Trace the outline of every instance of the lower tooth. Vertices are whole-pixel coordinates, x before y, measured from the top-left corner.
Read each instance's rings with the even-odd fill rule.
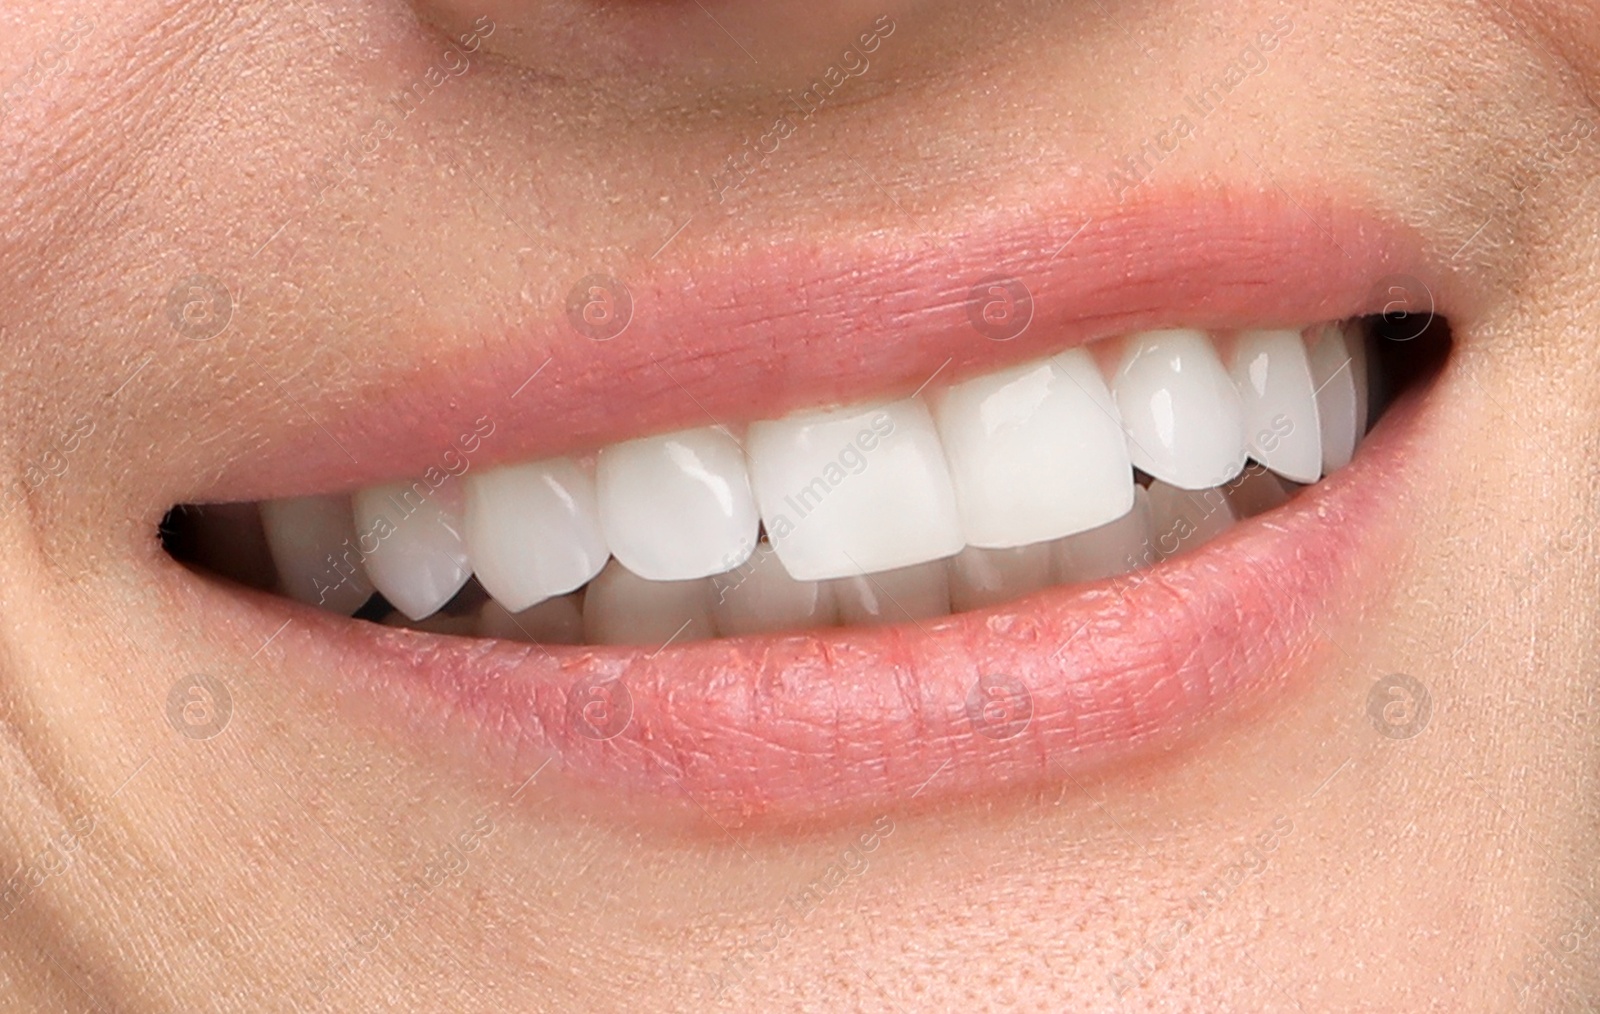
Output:
[[[947,563],[951,609],[956,612],[978,609],[1011,601],[1050,585],[1052,578],[1052,554],[1050,543],[1037,544],[998,550],[969,547]]]
[[[586,642],[597,644],[635,645],[658,649],[670,642],[674,645],[715,636],[711,608],[715,597],[709,579],[659,582],[644,580],[613,560],[587,587],[584,594],[583,627]]]
[[[1236,515],[1241,519],[1250,518],[1282,505],[1290,498],[1290,491],[1283,480],[1261,465],[1251,465],[1241,476],[1226,487],[1227,495]]]
[[[1157,480],[1150,485],[1149,496],[1156,546],[1165,560],[1196,549],[1233,526],[1237,518],[1224,490],[1218,487],[1192,491],[1183,490]]]
[[[951,610],[947,565],[943,560],[860,576],[843,578],[831,582],[837,603],[841,623],[848,625],[881,625],[903,623],[946,616]]]
[[[276,566],[280,591],[295,600],[347,615],[355,613],[370,597],[374,590],[362,566],[350,500],[345,496],[311,496],[265,501],[261,506],[262,525]]]
[[[715,626],[721,637],[826,627],[836,622],[837,613],[832,589],[827,583],[796,580],[790,576],[768,543],[763,542],[746,562],[737,569],[712,578]]]
[[[394,612],[382,621],[383,625],[413,630],[427,633],[467,637],[477,636],[477,625],[475,617],[468,615],[451,615],[439,613],[417,621],[411,621],[398,612]]]
[[[1055,580],[1062,584],[1094,581],[1125,574],[1157,562],[1148,491],[1141,487],[1136,489],[1134,507],[1120,519],[1082,533],[1057,540],[1051,544],[1055,570]]]
[[[354,495],[353,504],[357,529],[378,543],[365,559],[369,579],[391,604],[415,622],[437,611],[458,592],[472,575],[462,534],[460,492],[450,480],[435,489],[420,479],[413,484],[395,483],[365,489]]]
[[[552,644],[581,644],[584,640],[583,619],[578,595],[573,594],[547,599],[519,612],[510,613],[497,601],[491,600],[484,604],[477,618],[476,636],[524,642]]]

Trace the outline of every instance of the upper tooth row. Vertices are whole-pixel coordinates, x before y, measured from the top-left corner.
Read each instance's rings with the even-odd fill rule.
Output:
[[[783,567],[797,580],[813,581],[886,571],[953,556],[965,547],[1008,548],[1062,538],[1118,520],[1135,505],[1133,465],[1172,486],[1194,490],[1220,485],[1240,473],[1248,456],[1293,482],[1308,483],[1348,462],[1365,425],[1366,360],[1354,326],[1325,325],[1305,331],[1253,329],[1219,340],[1193,329],[1152,331],[981,376],[920,397],[799,414],[750,424],[742,442],[716,426],[621,442],[600,450],[592,468],[561,457],[470,473],[461,485],[389,484],[362,490],[353,497],[358,560],[321,560],[305,552],[307,546],[348,544],[349,523],[322,498],[268,503],[262,512],[285,590],[296,596],[351,612],[371,589],[357,574],[327,595],[348,571],[361,571],[402,612],[417,620],[441,608],[474,573],[492,596],[513,613],[585,585],[612,558],[649,581],[691,580],[731,571],[749,559],[763,524]]]

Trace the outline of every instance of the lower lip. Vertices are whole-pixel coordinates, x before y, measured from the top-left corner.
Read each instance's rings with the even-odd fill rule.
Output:
[[[1191,743],[1224,716],[1291,689],[1308,674],[1319,636],[1376,594],[1372,562],[1388,558],[1387,541],[1421,401],[1410,395],[1392,407],[1351,465],[1263,518],[1252,519],[1194,552],[1122,580],[1045,591],[1009,605],[909,627],[841,629],[794,635],[715,640],[651,651],[624,647],[541,646],[441,637],[353,622],[262,595],[225,594],[244,625],[270,632],[288,619],[275,641],[296,669],[337,673],[341,690],[370,714],[376,700],[388,726],[429,751],[457,751],[514,785],[549,764],[543,778],[585,791],[581,798],[740,825],[842,818],[870,809],[1005,791],[1138,760]]]

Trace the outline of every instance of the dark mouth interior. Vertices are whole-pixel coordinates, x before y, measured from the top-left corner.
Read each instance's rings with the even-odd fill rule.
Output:
[[[195,570],[250,588],[273,590],[277,576],[256,505],[239,503],[177,504],[162,518],[157,535],[164,550],[174,559]],[[1443,316],[1399,313],[1364,317],[1369,369],[1369,432],[1401,395],[1427,385],[1447,361],[1453,342],[1449,323]],[[439,613],[415,624],[407,622],[380,593],[374,593],[352,616],[359,621],[409,626],[435,633],[474,635],[470,621],[490,599],[475,577],[469,581]],[[1261,511],[1237,507],[1241,521]],[[1148,487],[1152,479],[1136,470],[1138,484]],[[1290,498],[1301,488],[1285,482]],[[1245,473],[1259,468],[1252,463]]]

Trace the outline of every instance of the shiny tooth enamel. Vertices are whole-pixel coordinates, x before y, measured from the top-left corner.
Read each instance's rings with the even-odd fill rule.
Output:
[[[361,490],[352,498],[357,531],[377,542],[365,559],[369,579],[389,602],[415,622],[435,613],[458,592],[472,575],[462,531],[460,493],[453,479],[432,488],[425,480],[409,483],[390,483]]]
[[[948,615],[951,610],[947,565],[943,560],[864,575],[844,578],[831,582],[841,624],[853,626],[892,625],[937,618]]]
[[[752,423],[745,442],[761,518],[783,565],[796,580],[820,580],[887,571],[952,556],[963,548],[953,486],[931,414],[920,397],[891,403],[798,414],[780,420]]]
[[[1133,464],[1150,475],[1186,489],[1202,489],[1222,483],[1242,470],[1246,455],[1243,411],[1238,392],[1205,333],[1184,328],[1132,334],[1126,341],[1111,387],[1124,427]]]
[[[1011,601],[1050,585],[1054,576],[1051,544],[1042,543],[1005,549],[987,549],[970,546],[947,563],[951,611],[959,612],[983,608]]]
[[[624,442],[600,450],[596,478],[601,527],[613,555],[632,572],[650,581],[674,581],[708,577],[736,567],[747,559],[756,544],[759,520],[744,456],[738,444],[724,430],[706,427]]]
[[[1158,480],[1152,483],[1148,491],[1152,527],[1155,534],[1154,545],[1164,560],[1198,549],[1233,526],[1237,519],[1234,509],[1224,489],[1215,487],[1202,490],[1183,490]]]
[[[1078,348],[1056,356],[954,385],[933,396],[933,410],[955,490],[966,545],[999,549],[1043,542],[1099,526],[1128,512],[1133,500],[1133,473],[1121,421],[1101,374],[1089,354]]]
[[[482,606],[477,617],[476,636],[542,644],[582,644],[584,633],[580,595],[569,594],[546,599],[517,613],[508,612],[498,601],[490,600]]]
[[[1236,335],[1231,355],[1230,373],[1240,395],[1247,448],[1251,457],[1289,480],[1302,483],[1315,482],[1322,472],[1321,430],[1317,410],[1316,397],[1303,337],[1297,330],[1247,330]]]
[[[1313,337],[1308,354],[1319,412],[1323,475],[1348,465],[1353,455],[1360,432],[1362,401],[1358,395],[1355,357],[1361,349],[1353,349],[1344,328],[1336,323],[1319,327]]]
[[[375,592],[362,564],[350,497],[339,495],[288,498],[264,502],[261,506],[261,523],[276,567],[280,592],[301,602],[346,615],[354,614]]]
[[[1055,582],[1064,584],[1095,581],[1128,573],[1157,562],[1148,492],[1142,487],[1136,489],[1133,507],[1123,517],[1092,530],[1057,540],[1051,544]]]
[[[487,592],[512,614],[526,609],[543,600],[577,590],[600,572],[610,553],[601,529],[593,479],[568,458],[558,458],[485,470],[466,477],[465,538],[472,569]]]
[[[836,621],[837,614],[832,587],[828,583],[796,580],[789,575],[768,543],[763,542],[741,567],[711,579],[713,590],[713,615],[718,635],[733,636],[832,626]]]
[[[586,642],[594,644],[634,645],[657,649],[670,642],[674,645],[712,637],[715,633],[712,611],[714,596],[711,583],[708,579],[662,582],[645,580],[614,560],[586,588],[583,605],[583,628]]]

